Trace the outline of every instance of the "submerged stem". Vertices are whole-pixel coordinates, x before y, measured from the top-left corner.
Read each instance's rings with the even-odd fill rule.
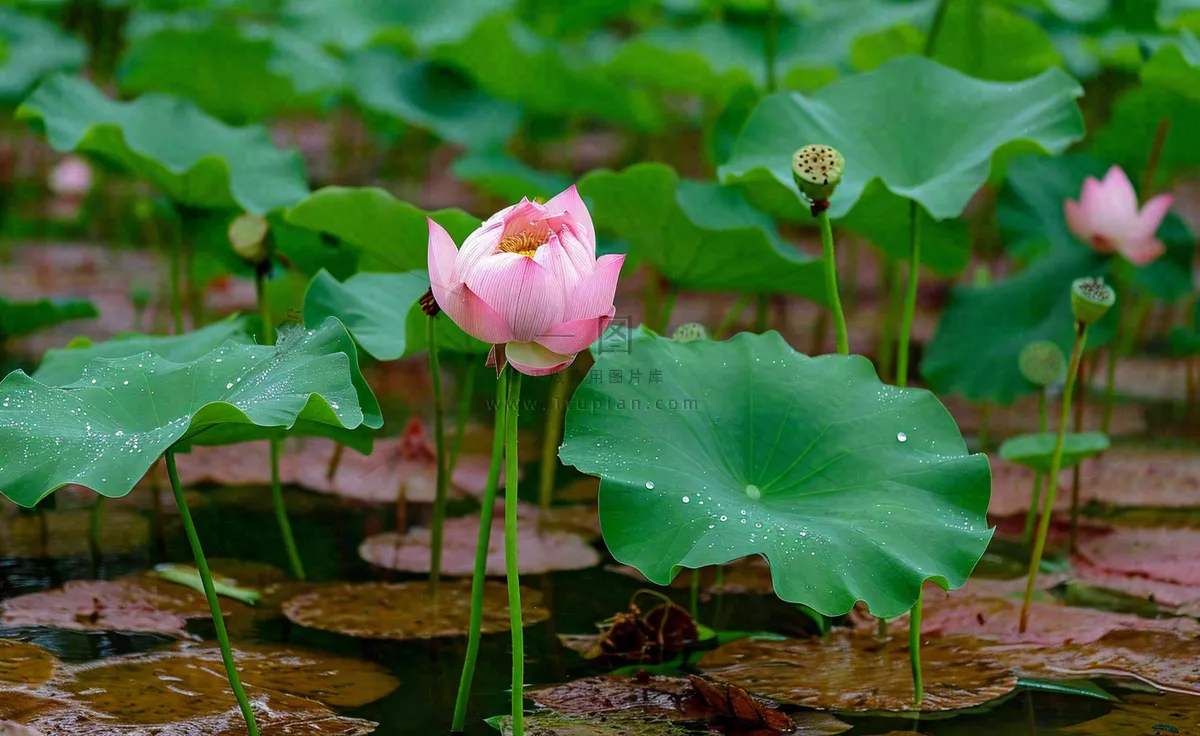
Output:
[[[1077,335],[1072,352],[1062,399],[1061,417],[1049,474],[1042,513],[1039,524],[1038,532],[1030,563],[1025,594],[1020,617],[1019,632],[1024,633],[1027,627],[1030,607],[1035,584],[1047,537],[1054,503],[1058,488],[1058,476],[1061,467],[1064,439],[1070,417],[1072,397],[1081,359],[1086,343],[1088,325],[1078,322],[1076,327]]]
[[[512,736],[523,736],[523,688],[524,666],[523,629],[519,576],[517,503],[518,499],[518,419],[521,383],[521,373],[513,372],[510,380],[506,421],[505,534],[505,557],[512,646]]]
[[[548,510],[552,503],[557,464],[557,451],[560,443],[566,408],[567,395],[570,387],[569,369],[553,374],[543,442],[539,483],[539,505],[542,511]]]
[[[480,513],[480,524],[473,573],[470,619],[467,648],[456,701],[451,732],[460,733],[465,729],[466,711],[480,646],[482,617],[488,553],[499,475],[504,456],[508,372],[502,372],[497,381],[497,395],[491,460]]]
[[[206,560],[191,516],[184,497],[178,475],[173,450],[167,449],[165,456],[168,473],[183,525],[189,541],[213,619],[215,631],[221,651],[224,666],[230,686],[237,700],[247,726],[249,736],[258,736],[259,732],[253,711],[238,676],[222,614]]]
[[[753,296],[749,293],[745,293],[740,295],[730,307],[712,334],[713,341],[719,341],[724,339],[745,310]]]
[[[849,355],[848,334],[845,318],[840,299],[838,288],[838,275],[832,228],[827,211],[821,211],[818,217],[822,232],[823,256],[826,262],[825,276],[826,288],[830,301],[835,330],[837,349],[840,355]]]
[[[903,387],[907,386],[909,362],[909,346],[918,290],[920,263],[920,238],[917,202],[910,200],[910,250],[908,280],[900,327],[897,356],[896,385]]]
[[[431,558],[430,593],[436,596],[440,582],[443,532],[447,491],[446,455],[440,366],[436,341],[436,317],[426,317],[426,336],[434,404],[434,439],[436,455],[436,489],[431,528]]]

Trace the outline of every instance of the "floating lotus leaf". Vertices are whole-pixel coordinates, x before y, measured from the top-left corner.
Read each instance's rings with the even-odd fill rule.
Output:
[[[1056,433],[1039,433],[1008,438],[999,449],[999,454],[1005,459],[1034,469],[1040,472],[1050,472],[1057,438]],[[1060,468],[1065,469],[1073,467],[1083,461],[1109,448],[1110,442],[1106,434],[1096,432],[1089,433],[1068,433],[1064,435]]]
[[[1200,584],[1186,584],[1160,580],[1120,571],[1112,571],[1083,564],[1076,572],[1072,584],[1075,589],[1082,588],[1099,591],[1101,595],[1113,593],[1142,600],[1145,605],[1142,610],[1162,611],[1200,619]]]
[[[1188,529],[1145,529],[1118,527],[1109,534],[1081,542],[1079,554],[1093,565],[1105,570],[1140,577],[1189,585],[1200,585],[1200,566],[1195,564],[1200,543],[1200,530]]]
[[[949,413],[928,391],[883,386],[866,358],[838,356],[809,358],[793,351],[775,331],[760,335],[742,333],[728,341],[678,343],[653,336],[638,340],[631,353],[601,353],[595,367],[603,372],[640,370],[639,382],[583,383],[568,408],[561,460],[602,478],[599,503],[603,538],[617,561],[632,565],[657,584],[668,584],[682,567],[699,568],[761,553],[770,561],[775,591],[785,601],[802,603],[826,615],[842,615],[863,599],[876,616],[892,617],[911,608],[926,578],[946,588],[961,587],[992,536],[985,519],[990,487],[988,463],[983,455],[970,455]]]
[[[348,77],[351,90],[361,106],[370,112],[399,119],[408,125],[429,130],[444,140],[469,148],[501,146],[515,131],[520,120],[520,108],[515,104],[492,97],[481,91],[472,80],[451,67],[424,60],[407,61],[386,49],[372,48],[357,53],[348,63]]]
[[[426,639],[459,636],[469,631],[471,581],[441,581],[436,602],[430,597],[428,582],[393,584],[371,583],[336,585],[292,598],[282,606],[287,619],[299,625],[365,639],[391,639],[395,640]],[[482,633],[493,633],[510,630],[506,586],[500,583],[488,582],[484,590]],[[523,623],[529,626],[549,619],[550,611],[543,606],[541,593],[531,589],[521,588]]]
[[[58,665],[58,660],[52,653],[37,645],[12,639],[0,639],[0,686],[8,687],[37,687],[50,679],[54,674]]]
[[[1083,136],[1083,121],[1074,99],[1083,93],[1077,83],[1059,69],[1051,69],[1036,77],[1016,84],[979,81],[924,58],[912,56],[893,60],[875,70],[836,82],[809,96],[784,92],[764,98],[745,124],[730,160],[719,169],[725,182],[774,180],[799,196],[790,171],[790,156],[800,142],[819,140],[838,149],[847,159],[846,173],[831,203],[830,216],[837,218],[851,212],[868,183],[877,178],[894,194],[915,200],[937,220],[960,215],[973,193],[986,182],[994,159],[1015,148],[1037,147],[1055,155]],[[878,121],[886,119],[908,131],[922,131],[921,135],[878,136]],[[975,101],[970,107],[961,105],[963,98]]]
[[[771,641],[741,639],[707,654],[697,665],[706,674],[784,703],[837,711],[948,711],[977,706],[1010,693],[1019,683],[1006,665],[980,655],[981,642],[967,637],[940,637],[924,640],[921,652],[924,674],[924,693],[920,705],[914,705],[912,676],[907,637],[880,642],[869,634],[838,634],[819,639]]]
[[[306,324],[319,324],[332,316],[341,320],[364,351],[378,360],[393,360],[418,353],[427,349],[426,316],[418,303],[420,298],[429,288],[428,272],[422,270],[403,273],[359,273],[340,283],[325,271],[319,272],[310,283],[304,297],[304,313]],[[439,316],[435,324],[439,350],[483,355],[489,349],[488,345],[468,335],[447,316]]]
[[[503,151],[468,151],[455,160],[450,169],[456,178],[467,181],[507,202],[518,202],[523,197],[547,200],[570,186],[571,178],[564,175],[538,171]]]
[[[651,263],[660,274],[678,288],[715,291],[783,292],[801,295],[822,303],[826,301],[822,261],[808,257],[781,238],[770,217],[754,209],[737,189],[712,183],[680,179],[675,171],[662,163],[643,163],[618,172],[604,170],[591,172],[579,181],[578,190],[588,201],[597,228],[610,230],[629,242],[633,254]]]
[[[45,81],[17,110],[16,117],[30,121],[44,131],[51,146],[59,152],[72,151],[92,156],[146,178],[171,198],[184,205],[207,209],[236,208],[259,215],[295,203],[308,195],[304,163],[298,152],[275,149],[268,132],[262,127],[232,128],[210,117],[188,100],[152,93],[130,102],[113,101],[85,79],[60,75]]]
[[[419,271],[427,268],[428,217],[445,227],[458,245],[481,224],[480,220],[458,209],[449,209],[427,212],[395,198],[386,191],[376,188],[352,188],[331,186],[318,190],[288,210],[286,217],[291,224],[334,236],[375,259],[390,271]]]
[[[149,353],[115,359],[97,359],[88,365],[79,381],[57,389],[38,382],[18,371],[7,376],[0,384],[0,493],[27,507],[69,482],[111,497],[126,495],[167,448],[221,425],[240,425],[223,437],[219,430],[201,440],[246,439],[236,434],[246,428],[292,428],[302,421],[306,427],[354,430],[361,426],[376,428],[382,425],[377,402],[358,369],[356,352],[349,335],[337,320],[329,320],[317,329],[286,332],[275,347],[231,343],[189,363],[176,363]]]
[[[525,715],[523,732],[529,736],[684,736],[689,732],[678,725],[665,721],[611,718],[592,719],[582,716],[563,715],[549,711],[537,711]],[[486,720],[504,736],[512,736],[511,716],[498,716]]]
[[[519,570],[522,575],[542,574],[553,571],[587,569],[600,563],[599,553],[580,536],[566,532],[540,529],[538,521],[531,519],[519,524],[518,532],[519,552]],[[359,545],[359,556],[374,565],[387,569],[421,573],[430,572],[431,531],[425,527],[411,529],[403,535],[393,532],[371,535]],[[449,576],[469,576],[473,573],[479,526],[479,515],[452,518],[445,522],[442,552],[442,574]],[[505,576],[504,521],[502,513],[493,518],[487,561],[487,575]]]
[[[99,313],[95,305],[90,301],[78,300],[60,300],[42,299],[27,302],[6,300],[0,297],[0,338],[19,338],[65,322],[98,317]]]
[[[48,350],[43,356],[41,363],[31,376],[36,380],[47,385],[61,386],[72,383],[81,378],[85,367],[96,358],[118,358],[148,352],[177,363],[191,362],[231,341],[253,345],[253,339],[242,320],[225,319],[184,334],[167,336],[130,333],[119,335],[103,342],[91,344],[86,347]]]
[[[87,47],[81,40],[60,30],[55,24],[41,18],[25,15],[12,8],[0,8],[0,102],[14,103],[20,100],[44,77],[56,72],[75,70],[82,67],[87,57]]]

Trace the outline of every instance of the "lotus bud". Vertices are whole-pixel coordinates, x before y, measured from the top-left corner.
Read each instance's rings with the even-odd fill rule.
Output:
[[[1093,324],[1101,319],[1115,303],[1116,299],[1115,291],[1109,286],[1105,284],[1103,278],[1097,278],[1085,277],[1074,281],[1071,288],[1071,308],[1076,321],[1085,325]]]
[[[845,163],[842,154],[831,147],[823,145],[810,145],[796,151],[792,159],[792,170],[794,181],[802,193],[816,206],[827,202],[842,179]]]
[[[679,326],[673,333],[671,339],[676,342],[687,342],[708,340],[709,336],[707,330],[702,324],[695,322],[691,322]]]
[[[1048,386],[1065,380],[1067,368],[1067,359],[1059,346],[1053,342],[1041,340],[1029,343],[1021,351],[1018,359],[1019,369],[1022,375],[1029,381],[1039,386]]]
[[[152,294],[149,288],[139,286],[132,288],[129,295],[132,304],[136,311],[143,311],[149,306]]]
[[[263,216],[244,213],[233,220],[228,227],[228,235],[232,248],[237,255],[248,262],[257,264],[266,261],[269,256],[267,241],[269,230],[268,222]]]

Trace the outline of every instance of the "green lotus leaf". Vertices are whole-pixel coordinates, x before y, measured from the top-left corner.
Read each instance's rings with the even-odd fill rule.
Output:
[[[210,429],[218,436],[222,425],[244,425],[266,430],[292,428],[300,421],[347,430],[382,426],[377,403],[359,374],[353,341],[340,323],[332,319],[316,330],[293,329],[282,333],[278,346],[248,345],[233,341],[189,363],[176,363],[149,352],[116,359],[98,359],[87,365],[79,381],[58,388],[43,384],[17,370],[0,382],[0,493],[22,506],[31,506],[64,484],[79,484],[111,498],[128,493],[162,453],[178,443],[198,442]]]
[[[43,83],[16,111],[17,118],[29,120],[44,131],[54,150],[84,153],[147,178],[176,202],[197,208],[237,208],[260,215],[296,202],[308,194],[304,163],[298,152],[275,149],[268,132],[262,127],[233,128],[206,115],[189,101],[160,94],[148,94],[130,103],[111,100],[85,79],[58,75]]]
[[[1165,190],[1178,175],[1200,168],[1200,150],[1185,131],[1200,129],[1200,98],[1184,96],[1159,86],[1144,85],[1130,90],[1116,100],[1108,125],[1096,132],[1087,151],[1092,156],[1122,167],[1136,183],[1140,181],[1161,120],[1165,117],[1170,121],[1170,130],[1161,153],[1155,187],[1159,191]]]
[[[213,25],[199,29],[164,29],[136,40],[124,52],[118,70],[118,81],[123,91],[135,93],[164,92],[191,100],[208,113],[229,123],[238,124],[258,122],[274,114],[317,107],[319,93],[332,94],[340,89],[342,82],[341,65],[333,57],[293,36],[280,34],[287,44],[281,49],[273,37],[260,27],[244,31],[231,26]]]
[[[1160,47],[1142,68],[1141,77],[1144,84],[1159,87],[1190,98],[1194,101],[1200,101],[1200,42],[1192,32],[1185,29],[1177,39]]]
[[[1185,27],[1194,30],[1200,29],[1200,0],[1159,0],[1157,11],[1157,23],[1164,28]]]
[[[283,21],[285,25],[315,42],[344,51],[353,52],[379,42],[395,42],[421,49],[462,41],[483,18],[508,10],[513,4],[512,0],[442,0],[436,3],[382,2],[375,0],[342,0],[335,4],[317,0],[289,0],[283,8]]]
[[[724,182],[773,180],[798,194],[790,169],[790,155],[801,145],[815,140],[835,147],[846,157],[846,172],[835,196],[831,198],[830,215],[836,218],[851,212],[869,182],[879,178],[892,193],[915,200],[937,220],[960,215],[972,195],[986,182],[994,159],[1005,159],[1012,150],[1034,148],[1057,154],[1083,136],[1083,120],[1074,100],[1083,90],[1061,70],[1053,69],[1019,84],[978,81],[923,57],[901,57],[870,72],[841,80],[809,96],[786,92],[764,98],[744,126],[729,161],[719,169]],[[879,136],[881,119],[903,134]]]
[[[22,99],[43,78],[56,72],[74,71],[82,67],[87,57],[87,46],[75,37],[64,33],[52,23],[37,17],[26,16],[10,8],[0,7],[0,103],[14,103]]]
[[[1043,433],[1019,435],[1008,439],[1000,445],[999,452],[1004,459],[1033,469],[1040,472],[1050,472],[1057,438],[1056,433]],[[1108,449],[1110,445],[1109,436],[1099,432],[1068,433],[1063,436],[1063,447],[1060,468],[1067,469]]]
[[[99,313],[95,305],[90,301],[69,299],[41,299],[33,301],[10,301],[0,297],[0,339],[19,338],[65,322],[98,317]]]
[[[618,172],[603,170],[590,172],[578,182],[579,193],[590,201],[590,210],[598,228],[611,230],[630,243],[631,252],[653,264],[660,274],[678,288],[715,291],[783,292],[797,294],[825,304],[826,298],[821,260],[808,257],[780,237],[770,217],[752,207],[736,188],[707,182],[680,179],[674,170],[663,164],[645,162]]]
[[[447,209],[429,212],[397,199],[380,188],[353,188],[330,186],[318,190],[288,210],[285,218],[291,224],[333,236],[371,256],[384,266],[381,270],[406,272],[426,269],[428,253],[428,217],[443,225],[458,245],[481,224],[480,220],[458,209]]]
[[[359,273],[341,283],[323,270],[312,279],[304,297],[304,315],[306,324],[319,324],[329,317],[340,319],[363,350],[377,360],[393,360],[420,352],[426,348],[426,316],[417,301],[430,287],[427,271],[416,271],[401,273]],[[490,346],[467,335],[447,316],[439,316],[436,322],[439,350],[476,354],[487,353]]]
[[[580,45],[567,47],[556,40],[539,37],[522,24],[510,18],[494,17],[482,21],[463,42],[437,50],[433,58],[446,61],[462,69],[475,79],[483,89],[498,98],[517,102],[534,111],[550,114],[582,114],[643,130],[660,130],[665,124],[663,112],[648,92],[603,73],[596,51]]]
[[[350,88],[361,106],[374,113],[397,118],[412,126],[429,129],[442,139],[470,148],[502,145],[513,133],[520,121],[520,108],[513,103],[493,98],[482,91],[467,77],[450,67],[425,60],[406,61],[386,49],[368,49],[357,54],[348,61]]]
[[[801,21],[781,27],[779,34],[779,66],[788,72],[785,76],[786,87],[813,90],[819,85],[803,83],[803,78],[829,65],[849,72],[852,51],[865,38],[899,26],[907,26],[924,30],[932,22],[939,0],[916,0],[912,2],[898,3],[885,0],[847,0],[843,2],[816,4],[814,8],[803,8],[805,16]]]
[[[121,358],[149,352],[164,360],[176,363],[190,363],[226,344],[252,345],[253,341],[244,319],[232,317],[205,326],[192,332],[169,336],[128,333],[84,347],[48,350],[31,378],[49,386],[62,386],[76,382],[83,376],[84,369],[95,360],[101,358]]]
[[[762,29],[748,28],[721,22],[708,22],[685,28],[663,27],[650,29],[615,48],[604,66],[608,73],[660,89],[690,93],[710,99],[723,99],[731,89],[743,84],[752,84],[761,88],[765,84],[764,57],[764,33]]]
[[[619,370],[622,382],[583,383],[569,404],[561,460],[600,478],[600,522],[605,541],[616,560],[634,566],[655,584],[668,584],[681,568],[701,568],[760,553],[769,560],[775,592],[784,600],[809,606],[824,615],[842,615],[861,599],[875,616],[892,617],[912,608],[924,580],[933,580],[946,589],[962,586],[992,537],[985,516],[991,493],[988,458],[969,454],[954,420],[933,394],[919,389],[902,389],[881,384],[868,360],[860,356],[807,357],[792,350],[776,332],[759,335],[743,333],[726,342],[696,341],[684,343],[653,337],[638,340],[627,353],[602,352],[595,366],[606,377]]]
[[[501,150],[469,151],[454,161],[450,169],[456,177],[469,182],[507,202],[518,202],[523,197],[549,199],[569,187],[572,179],[568,176],[536,170]]]
[[[865,190],[856,207],[849,215],[834,224],[838,227],[844,227],[861,235],[891,258],[907,262],[909,255],[909,232],[911,213],[910,202],[888,191],[880,182],[876,181]],[[969,265],[971,255],[971,235],[966,223],[956,218],[937,222],[921,207],[916,210],[920,228],[922,265],[941,275],[956,275]]]

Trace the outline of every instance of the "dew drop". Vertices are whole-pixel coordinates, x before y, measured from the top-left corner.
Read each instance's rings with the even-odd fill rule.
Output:
[[[906,433],[902,432],[898,432],[896,437],[899,442],[906,442],[908,438],[907,437]]]
[[[226,388],[229,389],[231,389],[232,388],[234,384],[231,382],[230,382],[226,384]]]
[[[655,488],[655,486],[653,482],[647,481],[645,484],[646,489],[651,490]]]
[[[681,500],[685,504],[691,503],[690,502],[690,497],[688,496],[683,496]]]
[[[751,484],[746,486],[745,492],[748,497],[753,500],[759,500],[761,497],[761,492],[759,488],[755,485]]]

